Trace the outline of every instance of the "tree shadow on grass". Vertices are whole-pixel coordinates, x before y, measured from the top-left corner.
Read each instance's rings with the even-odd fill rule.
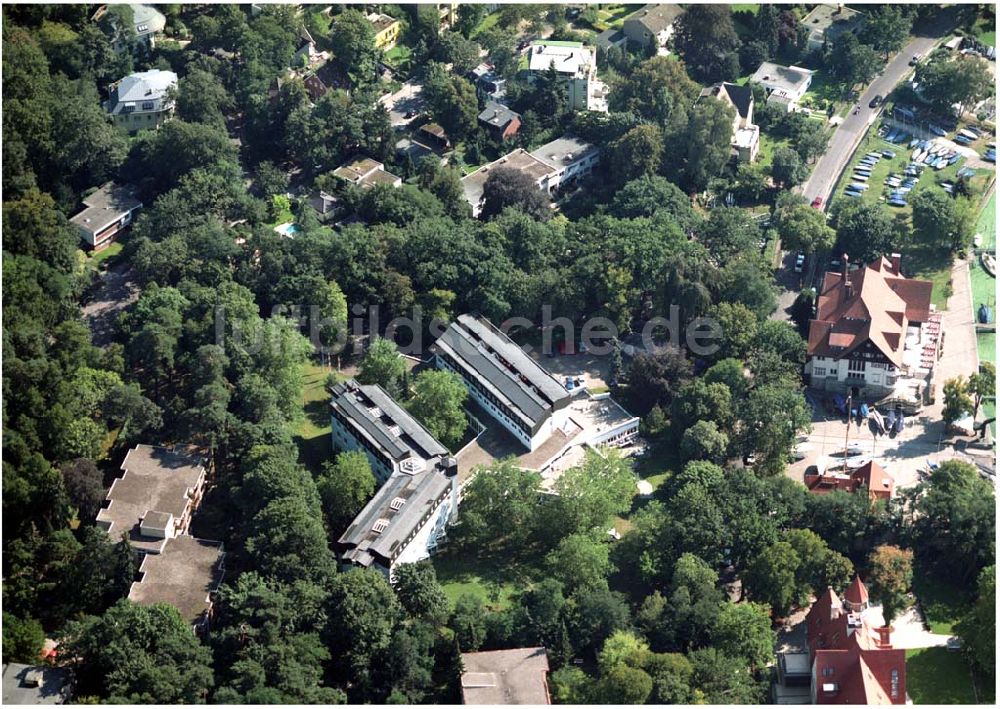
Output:
[[[307,418],[311,424],[319,428],[327,428],[330,424],[330,403],[328,399],[324,398],[319,400],[306,403],[303,409]]]
[[[299,462],[315,475],[321,472],[323,463],[331,459],[333,455],[331,441],[329,432],[324,432],[309,439],[297,434],[293,439],[299,450]]]

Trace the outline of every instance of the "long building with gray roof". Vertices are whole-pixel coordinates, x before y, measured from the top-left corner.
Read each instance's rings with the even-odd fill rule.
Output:
[[[343,564],[377,568],[391,578],[392,570],[399,564],[415,562],[428,557],[443,539],[457,509],[457,465],[447,449],[378,385],[364,385],[350,379],[331,388],[332,438],[334,448],[341,451],[358,450],[366,453],[381,487],[338,539],[337,548]]]
[[[445,330],[431,348],[436,366],[459,374],[473,399],[530,450],[534,450],[566,424],[570,394],[552,375],[523,351],[505,334],[485,319],[463,314]]]

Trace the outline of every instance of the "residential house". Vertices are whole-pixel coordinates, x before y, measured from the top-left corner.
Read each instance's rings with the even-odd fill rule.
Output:
[[[808,469],[804,477],[804,482],[809,491],[815,494],[824,494],[838,489],[852,494],[860,489],[866,489],[871,500],[887,500],[892,498],[894,494],[894,479],[879,465],[873,461],[869,461],[862,466],[853,470],[844,471],[822,470],[817,467]]]
[[[142,559],[139,569],[140,579],[132,584],[129,594],[131,600],[139,604],[168,603],[176,607],[197,632],[205,630],[211,616],[212,594],[221,582],[224,572],[224,550],[221,542],[198,539],[188,534],[191,519],[201,500],[207,478],[206,461],[196,447],[179,445],[169,448],[138,444],[128,452],[121,466],[122,476],[115,479],[107,494],[104,507],[98,512],[96,522],[114,542],[124,537]]]
[[[471,71],[471,78],[476,88],[478,97],[488,102],[496,102],[502,100],[506,93],[506,79],[494,73],[492,67],[486,64],[481,64]]]
[[[446,535],[446,528],[457,512],[458,496],[456,481],[457,466],[447,449],[378,385],[360,385],[354,379],[332,386],[331,413],[333,449],[342,451],[357,450],[365,454],[381,487],[338,539],[337,548],[343,564],[376,568],[391,578],[396,565],[420,561],[433,553]]]
[[[812,387],[828,391],[849,392],[855,397],[880,397],[893,392],[899,380],[907,376],[923,379],[936,360],[937,332],[930,322],[932,282],[905,278],[901,272],[901,258],[899,254],[884,257],[850,273],[846,253],[842,261],[841,273],[827,272],[817,300],[815,319],[810,322],[805,370]]]
[[[758,83],[766,90],[766,103],[782,105],[788,112],[795,110],[811,85],[813,71],[796,66],[788,67],[765,61],[750,78],[749,83]]]
[[[478,121],[490,137],[502,142],[516,135],[521,126],[521,118],[519,114],[499,103],[489,102],[478,116]]]
[[[644,48],[650,47],[663,48],[672,36],[675,22],[684,11],[680,5],[672,4],[648,4],[625,19],[622,25],[622,30],[628,40]]]
[[[426,143],[441,151],[448,150],[452,147],[449,139],[443,127],[436,123],[431,122],[423,124],[417,131],[418,137]]]
[[[402,178],[387,171],[382,163],[366,157],[341,166],[334,170],[334,176],[349,183],[358,185],[366,189],[378,184],[387,184],[398,188],[402,183]]]
[[[291,66],[296,67],[308,66],[314,61],[318,54],[317,48],[314,39],[306,28],[302,27],[299,33],[299,45],[294,54],[292,59]]]
[[[864,14],[839,3],[835,5],[825,4],[817,5],[799,24],[808,29],[807,50],[811,52],[822,50],[827,43],[831,44],[845,32],[857,33],[863,25],[865,20]]]
[[[132,11],[132,26],[137,42],[151,49],[155,48],[155,38],[164,31],[166,24],[166,17],[153,6],[140,4],[129,4],[125,6]],[[127,34],[124,28],[118,26],[117,15],[112,14],[110,18],[112,31],[112,46],[115,52],[122,52],[126,47]],[[101,5],[92,17],[92,21],[99,22],[108,15],[109,5]]]
[[[463,705],[546,705],[551,704],[547,681],[549,669],[546,650],[543,646],[502,650],[462,653],[462,670],[461,680]]]
[[[134,73],[124,78],[110,87],[110,99],[104,103],[104,108],[110,115],[114,124],[130,133],[151,128],[157,128],[169,119],[173,112],[175,103],[173,95],[178,79],[177,75],[171,71],[152,69],[147,71]]]
[[[372,25],[375,32],[375,44],[377,48],[383,51],[387,51],[395,47],[398,40],[401,29],[399,21],[383,13],[372,13],[366,16],[368,20]]]
[[[62,704],[68,702],[73,684],[73,674],[68,668],[45,665],[32,666],[14,663],[2,665],[2,680],[3,704],[8,706]]]
[[[136,211],[143,207],[143,203],[137,198],[135,187],[108,182],[82,200],[84,208],[70,218],[70,222],[77,226],[83,241],[94,251],[102,250],[115,241],[130,228]]]
[[[727,82],[721,82],[702,90],[700,97],[710,96],[727,104],[734,108],[736,113],[733,122],[731,144],[733,152],[738,162],[752,162],[756,157],[759,151],[760,133],[759,127],[753,123],[754,100],[752,90],[747,86],[742,86]]]
[[[540,189],[552,194],[563,187],[574,184],[581,178],[589,175],[600,160],[600,152],[597,147],[570,135],[566,135],[545,145],[530,153],[523,149],[518,149],[468,175],[461,180],[465,196],[471,207],[474,216],[478,216],[482,209],[485,184],[491,174],[499,167],[518,170],[530,175]]]
[[[528,81],[533,81],[553,68],[557,71],[566,89],[567,106],[571,111],[586,110],[608,112],[607,100],[608,86],[597,78],[596,49],[586,46],[581,42],[544,40],[532,42],[529,51]]]
[[[315,211],[320,222],[325,222],[335,214],[339,205],[339,201],[336,197],[321,190],[317,190],[308,195],[308,203]]]
[[[595,46],[600,50],[606,52],[613,47],[618,48],[624,47],[627,44],[628,38],[622,29],[613,27],[603,31],[594,38]]]
[[[484,318],[463,314],[450,324],[432,346],[433,362],[437,368],[454,372],[462,378],[472,400],[507,430],[524,446],[533,451],[567,423],[570,394],[552,375],[522,350],[505,334]]]

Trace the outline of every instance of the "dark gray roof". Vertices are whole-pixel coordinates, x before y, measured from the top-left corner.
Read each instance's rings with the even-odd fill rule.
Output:
[[[570,394],[554,377],[517,346],[512,340],[486,320],[464,314],[454,321],[432,346],[454,359],[467,375],[477,380],[502,400],[507,402],[532,427],[549,416],[554,409],[561,408],[569,401]]]
[[[61,704],[65,703],[71,686],[72,673],[65,668],[46,666],[30,666],[22,664],[11,663],[2,665],[3,705],[24,705]]]
[[[417,532],[440,500],[449,494],[455,479],[434,468],[415,475],[394,474],[376,493],[341,536],[338,543],[344,551],[342,557],[352,563],[367,567],[378,561],[388,566],[405,547],[411,535]],[[381,530],[376,532],[375,525],[381,521]]]
[[[128,598],[139,605],[150,605],[156,603],[167,603],[178,609],[184,619],[193,625],[198,625],[204,621],[211,606],[210,595],[219,587],[224,575],[224,550],[221,542],[198,539],[188,535],[180,535],[167,541],[161,554],[145,554],[141,566],[142,580],[132,584]]]
[[[479,121],[502,129],[515,119],[520,120],[520,115],[504,105],[494,102],[488,102],[478,117]]]
[[[372,444],[393,460],[398,462],[412,457],[421,458],[429,468],[448,455],[448,450],[431,435],[419,422],[403,409],[379,385],[362,385],[353,380],[337,384],[333,388],[331,406],[339,411],[354,424],[356,431],[367,438]],[[372,412],[374,408],[378,409],[378,417]],[[398,427],[399,433],[392,431],[393,426]]]
[[[749,86],[741,86],[733,83],[725,82],[721,85],[733,103],[741,117],[747,118],[748,114],[753,98],[752,91]]]

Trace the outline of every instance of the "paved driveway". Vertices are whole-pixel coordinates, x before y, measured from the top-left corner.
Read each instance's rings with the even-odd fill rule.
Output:
[[[409,80],[395,93],[383,97],[379,100],[389,113],[391,125],[396,128],[409,124],[414,117],[426,109],[426,104],[422,94],[423,85],[413,80]],[[410,113],[410,118],[406,117],[406,113]]]
[[[138,284],[133,280],[134,274],[127,263],[119,263],[106,271],[99,276],[99,282],[92,297],[81,309],[84,318],[91,330],[93,344],[102,347],[110,344],[113,340],[118,316],[130,305],[138,299],[140,292]]]

